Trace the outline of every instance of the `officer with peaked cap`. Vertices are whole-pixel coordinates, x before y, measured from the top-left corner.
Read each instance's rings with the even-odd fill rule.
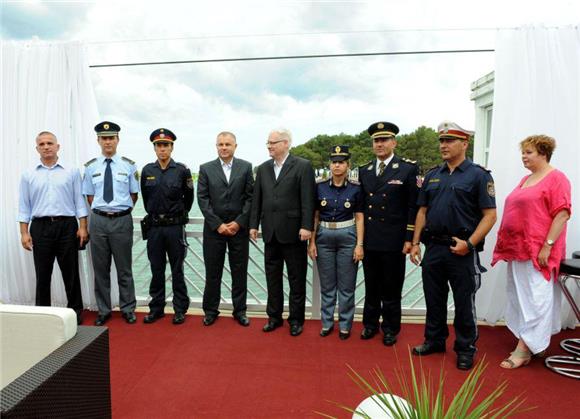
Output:
[[[401,326],[401,309],[402,289],[405,276],[406,254],[410,253],[416,213],[418,167],[414,161],[402,158],[394,154],[397,143],[396,136],[400,129],[394,124],[387,122],[376,122],[367,129],[373,143],[373,151],[376,157],[373,161],[359,168],[359,176],[365,199],[365,235],[364,246],[365,256],[363,263],[365,278],[365,301],[364,306],[362,339],[370,339],[378,332],[380,316],[382,318],[383,344],[387,346],[395,345]]]
[[[413,349],[413,354],[422,356],[446,350],[445,340],[448,336],[447,317],[447,305],[449,284],[452,290],[455,307],[454,327],[456,336],[454,350],[457,354],[457,368],[467,370],[471,369],[476,350],[475,343],[478,336],[475,309],[475,294],[480,285],[481,275],[486,270],[480,265],[478,252],[482,250],[484,238],[496,221],[494,182],[489,171],[466,158],[466,153],[472,133],[449,121],[444,121],[438,127],[441,156],[445,162],[427,172],[418,197],[418,210],[411,254],[411,261],[422,266],[423,287],[427,310],[425,329],[425,342]],[[420,240],[426,245],[425,256],[421,261]]]
[[[135,323],[136,319],[134,312],[136,303],[132,266],[133,224],[131,212],[138,198],[139,186],[137,168],[134,161],[117,154],[120,126],[112,122],[104,121],[95,126],[98,142],[103,154],[85,163],[85,172],[82,185],[82,193],[86,196],[92,211],[89,224],[91,252],[95,279],[95,294],[99,313],[94,325],[101,326],[111,317],[111,304],[110,271],[112,258],[114,258],[119,288],[119,304],[122,315],[129,324]]]
[[[308,249],[309,256],[316,261],[320,278],[321,298],[321,318],[322,328],[319,335],[326,338],[334,329],[334,312],[338,295],[339,327],[339,338],[343,340],[349,338],[355,310],[355,293],[358,262],[364,258],[363,246],[364,230],[362,189],[358,183],[348,180],[350,153],[347,145],[335,145],[330,150],[330,161],[331,179],[318,182],[316,192],[317,196],[315,216],[315,228]]]
[[[146,223],[148,230],[147,251],[152,273],[150,288],[149,314],[144,318],[144,323],[152,323],[164,316],[165,298],[165,272],[167,257],[170,262],[172,277],[174,324],[183,324],[190,303],[184,277],[183,265],[188,246],[185,233],[185,225],[188,221],[188,214],[193,204],[194,196],[193,179],[190,171],[184,164],[176,162],[171,158],[176,137],[173,132],[165,128],[159,128],[151,133],[150,138],[157,156],[157,161],[148,164],[142,169],[141,187],[144,204],[147,215]]]

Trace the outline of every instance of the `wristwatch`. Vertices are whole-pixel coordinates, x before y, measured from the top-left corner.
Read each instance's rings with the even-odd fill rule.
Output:
[[[475,247],[468,238],[466,241],[467,246],[469,251],[472,251],[476,248]]]
[[[545,243],[546,245],[550,246],[550,247],[554,245],[555,242],[553,241],[555,240],[547,239]]]

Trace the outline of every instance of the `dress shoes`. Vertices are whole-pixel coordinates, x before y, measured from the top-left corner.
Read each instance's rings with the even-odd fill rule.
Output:
[[[203,324],[206,326],[210,326],[210,325],[214,324],[217,319],[217,316],[215,315],[205,315],[203,320]]]
[[[101,315],[99,314],[94,322],[95,326],[103,326],[111,317],[111,313],[110,313],[106,315]]]
[[[185,322],[185,314],[183,313],[175,313],[172,320],[172,323],[177,325],[182,324]]]
[[[350,333],[351,334],[349,330],[341,330],[339,333],[339,339],[342,340],[346,340],[350,337]]]
[[[290,328],[290,335],[292,336],[296,336],[300,335],[303,331],[303,326],[299,324],[292,324]]]
[[[389,333],[385,333],[383,337],[383,344],[386,346],[393,346],[397,341],[397,337],[395,334]]]
[[[248,327],[250,325],[250,321],[248,317],[244,314],[234,315],[235,320],[242,326],[244,327]]]
[[[271,332],[278,328],[279,327],[281,327],[283,323],[282,320],[278,320],[280,321],[270,319],[264,326],[263,329],[264,332]]]
[[[333,326],[329,327],[331,328],[322,328],[319,334],[321,337],[325,337],[329,336],[332,332],[333,330]]]
[[[474,360],[473,355],[467,354],[458,354],[457,357],[457,368],[461,370],[470,370],[473,366]]]
[[[426,342],[421,345],[414,347],[412,350],[413,355],[422,356],[429,355],[435,353],[441,353],[446,351],[445,344]]]
[[[150,313],[144,317],[144,323],[151,324],[149,323],[153,323],[159,319],[163,318],[166,315],[163,313],[152,313],[153,312]]]
[[[360,337],[362,338],[360,339],[367,340],[372,338],[376,335],[377,331],[376,329],[373,329],[365,327],[362,332]]]
[[[121,314],[123,315],[122,316],[128,324],[132,324],[136,323],[136,314],[135,316],[134,312],[125,312]]]

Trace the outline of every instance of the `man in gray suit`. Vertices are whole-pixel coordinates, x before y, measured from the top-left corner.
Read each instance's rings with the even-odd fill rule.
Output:
[[[267,311],[269,319],[263,328],[263,332],[270,332],[281,326],[284,301],[283,288],[283,264],[286,263],[290,288],[288,321],[290,325],[290,334],[295,337],[302,333],[305,314],[305,302],[307,263],[307,244],[314,226],[315,182],[314,174],[310,161],[288,154],[292,142],[291,133],[285,129],[277,129],[269,134],[267,145],[271,159],[260,165],[257,172],[250,222],[250,238],[257,240],[258,227],[261,222],[263,239],[265,243],[265,269],[268,292]]]
[[[200,165],[197,194],[199,206],[204,216],[203,251],[206,273],[206,283],[203,297],[204,325],[209,326],[213,324],[219,315],[219,308],[221,285],[226,249],[228,248],[230,269],[232,278],[232,291],[233,315],[240,325],[249,326],[250,322],[246,315],[247,273],[249,250],[248,227],[254,182],[251,163],[234,157],[237,146],[235,134],[229,132],[221,132],[217,137],[216,144],[218,159]]]

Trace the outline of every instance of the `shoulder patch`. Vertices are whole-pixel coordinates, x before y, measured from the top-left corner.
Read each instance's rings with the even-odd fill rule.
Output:
[[[415,165],[418,163],[414,160],[409,159],[405,158],[401,158],[401,160],[407,163]]]
[[[94,158],[90,160],[85,163],[84,166],[87,167],[93,163],[98,159],[96,158]]]
[[[126,157],[122,156],[121,159],[131,164],[132,165],[136,164],[134,163],[136,162]]]

